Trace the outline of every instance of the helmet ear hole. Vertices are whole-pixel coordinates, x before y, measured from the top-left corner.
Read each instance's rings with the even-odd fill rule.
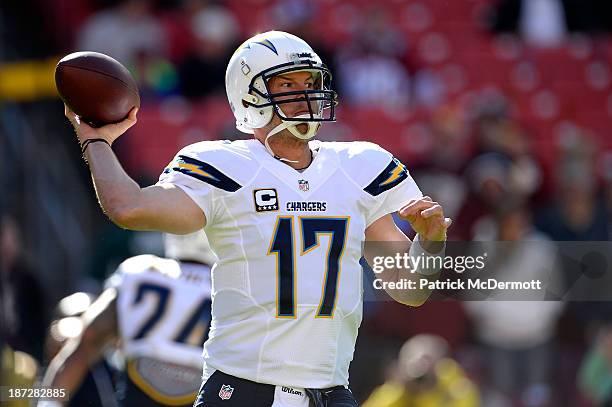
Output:
[[[247,94],[243,96],[242,103],[245,108],[249,107],[249,105],[254,105],[258,104],[259,100],[260,99],[256,96],[251,94]]]

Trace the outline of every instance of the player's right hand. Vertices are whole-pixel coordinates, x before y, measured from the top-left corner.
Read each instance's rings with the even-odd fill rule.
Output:
[[[69,120],[75,130],[80,144],[82,145],[84,141],[88,139],[101,138],[107,141],[111,145],[119,137],[137,122],[137,114],[138,108],[134,107],[130,112],[127,118],[118,123],[110,124],[98,128],[94,128],[81,120],[79,116],[75,113],[65,104],[65,115]]]

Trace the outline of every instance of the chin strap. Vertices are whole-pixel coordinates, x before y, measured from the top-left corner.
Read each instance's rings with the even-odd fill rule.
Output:
[[[265,147],[267,150],[274,158],[279,160],[280,161],[292,163],[296,163],[299,161],[297,160],[290,160],[286,158],[281,157],[275,154],[269,145],[268,140],[268,138],[271,136],[269,135],[268,135],[265,140],[264,143]]]
[[[299,139],[305,140],[309,140],[313,138],[320,127],[320,123],[316,122],[305,122],[283,121],[270,131],[266,136],[264,143],[267,150],[272,156],[281,161],[295,163],[299,161],[290,160],[279,156],[274,153],[269,144],[269,138],[285,129],[289,130],[292,135]],[[308,126],[306,133],[301,133],[296,127],[301,124],[304,124]],[[301,116],[296,116],[296,118],[310,118],[310,115],[303,115]]]

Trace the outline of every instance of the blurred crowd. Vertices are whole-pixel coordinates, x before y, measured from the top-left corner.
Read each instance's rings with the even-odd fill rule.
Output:
[[[143,102],[140,123],[116,149],[130,171],[144,183],[154,181],[166,162],[182,145],[201,139],[238,138],[224,94],[224,74],[228,59],[242,40],[258,30],[281,29],[306,39],[330,67],[340,96],[339,123],[323,127],[321,137],[328,140],[372,140],[394,152],[408,167],[425,194],[442,203],[453,222],[449,239],[518,242],[504,257],[508,273],[555,269],[561,284],[572,284],[571,268],[555,257],[555,242],[610,241],[612,223],[612,5],[594,0],[425,0],[417,1],[265,0],[223,1],[201,0],[154,1],[150,0],[34,0],[3,3],[4,43],[0,53],[2,62],[49,57],[81,49],[107,53],[125,64],[137,79]],[[612,405],[611,301],[503,301],[481,302],[433,301],[415,311],[390,302],[367,304],[351,374],[354,393],[367,407],[508,405],[541,406]],[[160,239],[152,235],[118,230],[98,214],[87,236],[93,248],[87,267],[65,284],[62,291],[45,289],[43,275],[55,272],[36,268],[27,254],[30,237],[20,227],[27,216],[20,204],[29,198],[25,187],[16,196],[1,198],[1,345],[31,356],[41,367],[50,360],[50,348],[44,349],[45,338],[53,337],[52,307],[56,300],[79,289],[96,293],[101,280],[124,258],[143,252],[161,253]],[[40,23],[41,33],[22,30],[24,21]],[[58,100],[41,114],[62,115]],[[520,242],[541,241],[536,252]],[[70,136],[56,142],[72,143]],[[86,173],[79,179],[88,186]],[[70,134],[67,124],[60,132]]]

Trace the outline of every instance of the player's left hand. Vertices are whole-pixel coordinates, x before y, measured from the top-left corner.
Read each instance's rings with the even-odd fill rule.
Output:
[[[442,206],[427,196],[418,199],[412,200],[398,211],[400,218],[407,220],[418,234],[421,241],[446,241],[446,233],[452,222],[450,218],[445,217]]]

